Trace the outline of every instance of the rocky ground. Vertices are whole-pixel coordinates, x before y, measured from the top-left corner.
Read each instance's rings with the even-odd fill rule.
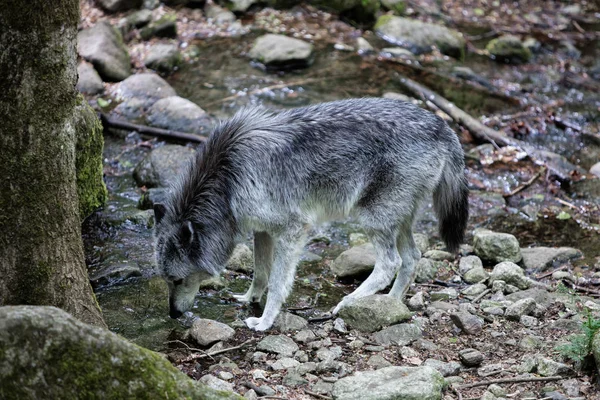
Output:
[[[230,295],[246,290],[252,271],[252,252],[245,244],[237,248],[223,278],[205,284],[193,312],[180,321],[168,321],[165,286],[154,274],[151,240],[152,204],[165,196],[167,186],[195,150],[191,145],[170,144],[121,129],[106,130],[105,175],[111,198],[105,208],[84,221],[84,232],[90,275],[110,328],[137,343],[164,352],[178,369],[214,388],[232,390],[248,398],[423,399],[598,399],[597,372],[590,364],[591,342],[582,336],[600,315],[600,264],[598,163],[600,152],[598,109],[597,10],[592,3],[520,2],[518,11],[506,2],[470,1],[383,1],[380,11],[371,10],[369,1],[354,9],[324,10],[310,6],[276,9],[231,2],[234,12],[212,2],[100,1],[81,0],[79,88],[97,110],[113,118],[205,137],[218,117],[229,116],[242,106],[254,102],[277,108],[353,96],[381,95],[405,99],[430,108],[449,121],[449,117],[428,103],[398,93],[392,77],[398,72],[424,82],[494,129],[550,150],[548,159],[534,162],[516,149],[477,143],[469,132],[455,125],[467,152],[471,212],[468,239],[458,255],[445,252],[435,231],[436,223],[428,205],[416,227],[422,259],[405,305],[383,295],[363,299],[332,318],[326,313],[374,267],[374,251],[358,226],[345,222],[316,230],[304,253],[295,289],[274,329],[266,333],[250,332],[240,320],[261,310],[236,303]]]

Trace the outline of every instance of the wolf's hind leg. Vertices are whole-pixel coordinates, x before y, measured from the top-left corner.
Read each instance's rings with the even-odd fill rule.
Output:
[[[306,236],[303,228],[301,228],[293,233],[288,233],[276,239],[274,248],[273,263],[268,282],[268,288],[267,299],[263,315],[259,318],[252,317],[245,320],[245,322],[249,328],[259,331],[264,331],[271,327],[280,311],[281,307],[291,291],[294,281],[296,269],[300,251],[305,242]]]
[[[402,259],[402,264],[398,271],[395,281],[389,293],[389,295],[402,300],[404,297],[410,285],[413,281],[416,273],[416,264],[420,258],[421,254],[414,241],[411,225],[400,231],[397,240],[397,245],[400,250],[400,255]]]
[[[402,263],[400,256],[397,250],[395,234],[381,233],[371,235],[371,240],[375,248],[376,256],[376,263],[373,271],[367,279],[352,293],[346,296],[334,309],[332,313],[337,313],[341,308],[353,300],[374,294],[382,290],[388,286]]]
[[[254,232],[254,271],[251,285],[247,292],[243,295],[234,295],[235,299],[241,302],[260,302],[261,299],[267,287],[270,272],[273,260],[273,239],[267,232]]]

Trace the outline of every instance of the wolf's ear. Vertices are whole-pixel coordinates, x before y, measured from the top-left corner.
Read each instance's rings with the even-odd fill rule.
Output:
[[[192,245],[194,241],[195,237],[195,231],[193,226],[190,221],[185,221],[181,226],[179,234],[180,242],[183,247],[188,247]]]
[[[153,206],[154,213],[155,217],[155,220],[156,224],[160,223],[166,212],[166,208],[164,204],[160,203],[155,203]]]

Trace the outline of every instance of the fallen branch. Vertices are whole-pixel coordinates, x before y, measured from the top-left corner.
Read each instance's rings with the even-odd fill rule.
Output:
[[[192,354],[181,361],[182,362],[187,362],[199,359],[210,357],[227,352],[237,350],[242,348],[249,344],[250,344],[256,341],[256,339],[252,338],[240,344],[240,345],[216,351],[210,353]]]
[[[316,322],[322,322],[327,321],[333,319],[333,316],[331,315],[323,315],[325,316],[309,318],[308,321],[309,322],[315,323]]]
[[[465,389],[482,386],[487,386],[492,384],[511,383],[537,382],[556,381],[566,379],[561,376],[551,376],[549,377],[525,377],[505,378],[483,381],[457,386],[455,388],[456,390]]]
[[[533,177],[526,182],[520,185],[516,188],[510,192],[506,194],[503,194],[503,197],[506,198],[511,197],[517,194],[532,185],[541,175],[545,170],[545,167],[542,167]]]
[[[567,265],[563,265],[551,271],[538,275],[535,276],[536,279],[542,279],[547,277],[553,275],[554,272],[560,271],[565,269],[569,266]]]
[[[153,136],[169,140],[181,141],[199,143],[204,143],[207,139],[201,136],[187,133],[151,127],[143,125],[134,124],[129,122],[117,119],[111,118],[104,114],[100,113],[100,119],[105,129],[112,128],[136,131],[141,134]]]
[[[476,303],[484,297],[489,293],[491,292],[491,289],[487,289],[485,290],[475,298],[473,299],[471,303]]]

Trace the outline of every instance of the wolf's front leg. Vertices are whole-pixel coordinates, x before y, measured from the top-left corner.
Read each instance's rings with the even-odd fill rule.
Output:
[[[294,281],[296,269],[300,251],[305,241],[306,237],[303,229],[300,229],[292,234],[289,233],[276,239],[274,247],[273,263],[269,277],[267,299],[263,315],[259,318],[252,317],[245,320],[245,322],[249,328],[259,331],[263,331],[269,329],[273,324],[283,304],[291,291]]]
[[[234,295],[234,298],[239,301],[245,303],[254,302],[259,303],[267,287],[273,260],[273,239],[267,232],[254,232],[254,271],[251,285],[245,295]]]

